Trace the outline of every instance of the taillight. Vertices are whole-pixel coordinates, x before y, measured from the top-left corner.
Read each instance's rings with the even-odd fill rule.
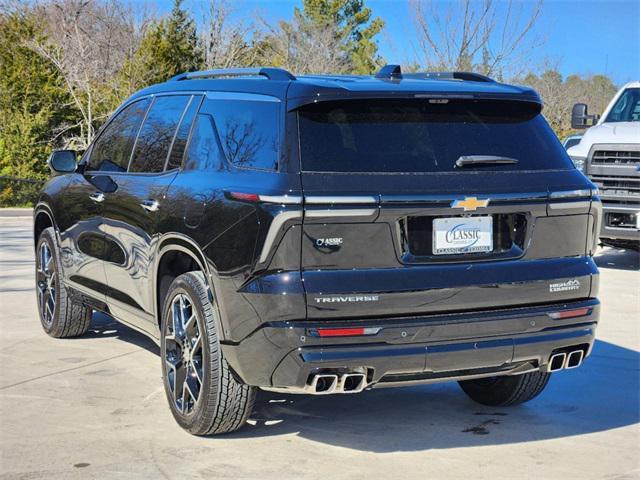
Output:
[[[254,193],[232,192],[228,192],[228,196],[233,199],[235,200],[251,202],[258,202],[260,201],[260,197],[259,195]]]
[[[226,196],[231,199],[240,201],[251,202],[257,202],[277,204],[288,205],[297,205],[302,203],[302,197],[298,195],[287,194],[281,195],[268,195],[253,193],[230,191],[225,191]]]

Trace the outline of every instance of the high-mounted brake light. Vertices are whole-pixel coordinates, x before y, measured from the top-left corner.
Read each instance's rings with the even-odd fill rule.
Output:
[[[378,333],[381,329],[381,327],[369,327],[365,328],[320,328],[315,330],[311,332],[312,335],[317,332],[317,336],[324,337],[358,336],[370,335],[374,335]]]
[[[580,309],[567,310],[556,312],[550,313],[548,314],[551,318],[556,319],[564,319],[571,318],[588,315],[591,313],[591,308],[578,308]]]

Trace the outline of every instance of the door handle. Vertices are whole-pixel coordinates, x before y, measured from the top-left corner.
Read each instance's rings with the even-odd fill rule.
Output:
[[[90,193],[89,198],[93,201],[99,203],[103,202],[105,198],[105,197],[104,193],[100,192],[95,192],[91,194]]]
[[[141,205],[140,206],[149,212],[154,212],[158,210],[159,208],[159,203],[157,200],[153,199],[148,199],[139,204]]]

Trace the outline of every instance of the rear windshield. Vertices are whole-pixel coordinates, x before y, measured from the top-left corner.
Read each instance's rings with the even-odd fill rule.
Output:
[[[480,170],[484,171],[566,169],[574,168],[560,143],[540,113],[540,107],[534,103],[508,101],[458,100],[440,99],[392,100],[379,99],[316,103],[298,111],[302,170],[330,172],[448,172],[461,169],[454,164],[459,157],[476,155],[508,157],[518,160],[517,164],[464,166],[465,170]]]

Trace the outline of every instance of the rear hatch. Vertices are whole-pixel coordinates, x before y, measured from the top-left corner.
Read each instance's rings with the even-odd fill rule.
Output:
[[[540,104],[515,100],[419,99],[366,99],[321,102],[298,109],[302,185],[304,193],[302,267],[309,319],[346,319],[417,316],[435,313],[506,308],[522,305],[566,302],[591,296],[591,276],[597,271],[589,255],[596,220],[591,211],[591,183],[575,168],[540,113]]]

